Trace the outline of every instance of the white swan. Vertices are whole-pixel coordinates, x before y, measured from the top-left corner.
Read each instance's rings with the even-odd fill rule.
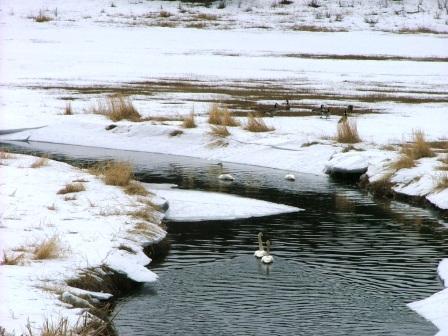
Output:
[[[284,178],[287,180],[291,181],[295,181],[296,177],[295,179],[295,175],[291,174],[286,174]]]
[[[254,252],[254,256],[258,258],[261,258],[267,254],[265,250],[264,249],[262,239],[262,233],[261,231],[258,235],[258,242],[259,248],[258,250]]]
[[[269,254],[270,250],[270,242],[268,239],[266,242],[266,249],[267,249],[266,253],[267,254],[262,257],[261,261],[266,264],[269,264],[273,262],[273,257]]]
[[[221,174],[217,177],[221,180],[228,181],[233,181],[236,179],[230,174]]]

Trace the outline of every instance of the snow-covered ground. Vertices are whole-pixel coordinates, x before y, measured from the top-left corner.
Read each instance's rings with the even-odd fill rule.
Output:
[[[418,301],[409,304],[409,307],[436,325],[440,329],[436,336],[444,336],[448,335],[448,287],[428,298]],[[448,259],[443,259],[438,266],[438,272],[439,276],[444,283],[446,288],[448,285]]]
[[[441,1],[431,0],[417,1],[319,1],[297,0],[287,6],[278,1],[223,1],[220,9],[217,3],[208,8],[175,2],[145,1],[32,1],[2,0],[0,7],[0,130],[41,126],[45,127],[20,133],[1,135],[0,140],[31,140],[173,154],[283,169],[290,171],[323,174],[328,170],[365,171],[372,182],[388,177],[395,191],[406,195],[424,197],[439,208],[448,209],[448,189],[437,186],[446,175],[448,107],[448,11]],[[209,133],[210,128],[205,115],[212,102],[219,102],[242,115],[246,112],[260,112],[290,98],[291,115],[266,118],[266,123],[276,128],[273,132],[251,133],[240,127],[229,127],[231,135],[218,142]],[[88,113],[98,100],[116,92],[129,95],[142,116],[178,117],[196,111],[198,128],[182,130],[180,121],[116,122],[117,127],[111,130],[104,129],[113,122],[101,116]],[[62,224],[52,228],[63,238],[72,236],[66,226],[96,213],[86,199],[71,201],[88,212],[74,213],[72,220],[62,220],[72,212],[64,210],[67,202],[56,199],[62,210],[60,218],[43,196],[30,210],[24,205],[20,218],[40,218],[48,212]],[[438,142],[434,157],[416,160],[416,167],[393,171],[389,164],[399,157],[400,144],[410,140],[415,129],[423,130],[428,140]],[[355,105],[355,113],[349,118],[356,121],[362,142],[351,147],[334,141],[340,113],[349,104]],[[20,172],[30,171],[30,176],[54,168],[48,181],[53,181],[52,197],[56,187],[72,168],[52,162],[49,166],[36,170],[21,168]],[[91,187],[100,190],[94,196],[98,197],[109,188],[119,194],[115,202],[134,207],[133,198],[104,185],[92,177],[81,194],[89,193]],[[83,267],[103,260],[104,256],[93,256],[77,259],[73,246],[64,258],[50,261],[64,265],[64,260],[71,260]],[[339,113],[325,120],[309,113],[311,108],[325,103]],[[14,203],[14,189],[22,180],[14,179],[9,190],[1,187],[2,198]],[[52,232],[30,228],[22,237],[35,233],[41,239]],[[71,102],[74,115],[62,115],[67,102]],[[16,244],[34,243],[7,239],[6,250]],[[118,226],[111,224],[106,231],[117,237]],[[35,22],[39,13],[52,19],[47,22]],[[148,261],[139,253],[138,263],[142,264]],[[50,293],[41,300],[57,300]],[[48,221],[44,220],[36,226],[47,228]],[[180,129],[184,134],[171,136],[171,132]],[[26,197],[35,195],[30,184]],[[16,328],[14,318],[5,326]],[[116,247],[109,240],[106,250]],[[244,125],[247,118],[238,117]]]

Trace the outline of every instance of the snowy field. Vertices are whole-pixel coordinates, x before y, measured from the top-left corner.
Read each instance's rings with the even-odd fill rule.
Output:
[[[30,140],[172,154],[276,168],[297,172],[320,174],[331,171],[365,171],[371,182],[387,181],[395,192],[424,198],[441,209],[448,209],[447,169],[448,163],[448,9],[439,1],[382,1],[317,1],[317,7],[310,6],[310,1],[298,0],[287,6],[277,1],[221,2],[208,7],[160,1],[23,1],[1,0],[0,12],[0,130],[44,126],[39,129],[0,136],[0,140]],[[37,239],[60,236],[65,258],[44,262],[51,265],[44,270],[25,253],[27,267],[0,266],[14,270],[0,273],[0,277],[11,276],[22,281],[34,279],[26,289],[48,304],[49,314],[56,308],[66,314],[68,307],[55,304],[57,297],[34,288],[38,282],[52,276],[59,286],[65,276],[74,276],[76,267],[98,265],[107,255],[120,257],[117,247],[125,237],[122,225],[133,226],[133,221],[113,215],[107,217],[108,226],[100,233],[87,227],[85,233],[71,233],[71,226],[98,215],[90,201],[100,207],[104,193],[114,193],[117,205],[135,207],[135,200],[94,178],[65,165],[50,161],[48,166],[37,169],[28,168],[34,159],[20,156],[2,166],[1,199],[2,207],[1,248],[7,251],[21,245],[33,245]],[[21,332],[26,314],[34,321],[42,321],[42,312],[14,309],[20,306],[32,307],[25,296],[20,302],[23,285],[2,281],[1,326]],[[91,112],[101,99],[118,93],[128,96],[145,121],[135,122],[124,120],[116,122]],[[421,130],[432,148],[432,156],[415,159],[408,168],[390,168],[401,156],[402,144],[411,141],[414,130]],[[207,114],[213,102],[233,111],[243,126],[227,128],[231,134],[223,139],[211,135]],[[361,142],[349,146],[335,140],[338,121],[349,103],[355,107],[349,118],[357,124]],[[291,108],[263,121],[275,130],[255,134],[244,129],[248,111],[262,115],[277,103],[282,106],[288,98]],[[65,182],[83,177],[89,181],[81,199],[65,202],[56,192]],[[185,129],[179,120],[195,110],[197,128]],[[327,120],[311,110],[323,103],[333,111]],[[77,253],[93,243],[102,245],[101,254]],[[142,265],[148,263],[139,244],[135,260],[144,274]],[[68,102],[74,115],[63,115]],[[18,231],[3,229],[13,223]],[[446,330],[446,322],[435,324]],[[37,190],[47,196],[36,198]],[[98,226],[106,220],[99,215]],[[448,306],[445,296],[441,304]],[[106,130],[111,123],[117,127]]]

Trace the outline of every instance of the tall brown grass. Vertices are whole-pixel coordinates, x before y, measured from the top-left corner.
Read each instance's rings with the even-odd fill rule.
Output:
[[[149,193],[144,186],[140,183],[136,181],[130,181],[128,185],[124,187],[124,190],[127,194],[132,195],[136,195],[145,196],[149,194]]]
[[[196,128],[197,126],[195,122],[195,118],[194,111],[187,116],[185,116],[182,123],[182,127],[185,128]]]
[[[73,112],[72,107],[70,102],[68,102],[65,107],[64,110],[64,115],[73,115]]]
[[[337,124],[337,131],[336,140],[341,143],[357,143],[361,142],[361,139],[358,133],[357,126],[356,122],[352,120],[345,120],[342,122]]]
[[[408,144],[403,144],[401,152],[414,160],[417,160],[421,158],[428,157],[433,157],[434,153],[429,143],[426,141],[424,132],[420,130],[414,130],[412,136],[412,142]]]
[[[78,192],[85,191],[85,188],[83,184],[81,183],[69,183],[58,191],[57,194],[63,194],[74,193]]]
[[[415,161],[410,157],[408,155],[402,154],[396,161],[392,162],[389,166],[393,169],[398,170],[406,168],[411,168],[415,166]]]
[[[62,256],[62,251],[60,239],[58,236],[54,236],[43,240],[34,247],[33,251],[32,251],[34,255],[34,259],[38,260],[51,259],[57,258]]]
[[[219,125],[215,126],[212,125],[211,124],[209,133],[210,135],[222,138],[229,136],[231,134],[227,128],[228,127]]]
[[[251,113],[249,113],[246,124],[244,127],[245,130],[252,132],[267,132],[275,130],[275,128],[273,127],[267,126],[263,119],[261,118],[256,117]]]
[[[240,123],[232,114],[227,108],[220,107],[220,105],[216,103],[213,103],[209,108],[208,112],[209,116],[208,120],[209,124],[217,125],[228,126],[232,127],[241,125],[240,124]]]
[[[98,101],[97,106],[93,107],[91,110],[93,113],[103,115],[112,120],[113,121],[119,121],[125,119],[131,121],[137,122],[143,120],[140,114],[134,106],[130,99],[126,98],[121,95],[117,95],[109,97],[103,101]]]
[[[101,176],[107,185],[122,186],[127,186],[133,178],[133,167],[129,162],[112,161],[108,162],[99,164],[93,166],[89,168],[89,172],[94,175]]]

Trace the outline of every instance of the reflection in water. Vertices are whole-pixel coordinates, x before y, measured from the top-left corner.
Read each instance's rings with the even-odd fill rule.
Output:
[[[254,219],[200,223],[168,223],[171,246],[170,254],[164,261],[150,266],[161,277],[158,283],[144,286],[142,290],[118,303],[115,324],[122,335],[173,335],[177,334],[212,335],[434,335],[436,331],[434,327],[406,307],[406,303],[429,296],[442,288],[436,276],[437,262],[448,253],[448,236],[445,222],[430,211],[395,202],[375,202],[365,193],[322,177],[300,175],[295,182],[284,181],[282,171],[227,164],[222,168],[236,177],[236,183],[224,183],[217,178],[222,169],[213,162],[133,152],[89,150],[62,146],[45,145],[34,145],[47,152],[65,154],[76,159],[91,160],[114,158],[132,161],[138,169],[137,177],[148,182],[175,183],[181,187],[226,192],[300,207],[307,210],[299,213]],[[252,255],[257,246],[256,233],[264,231],[264,238],[273,241],[272,251],[275,261],[273,265],[263,265]]]

